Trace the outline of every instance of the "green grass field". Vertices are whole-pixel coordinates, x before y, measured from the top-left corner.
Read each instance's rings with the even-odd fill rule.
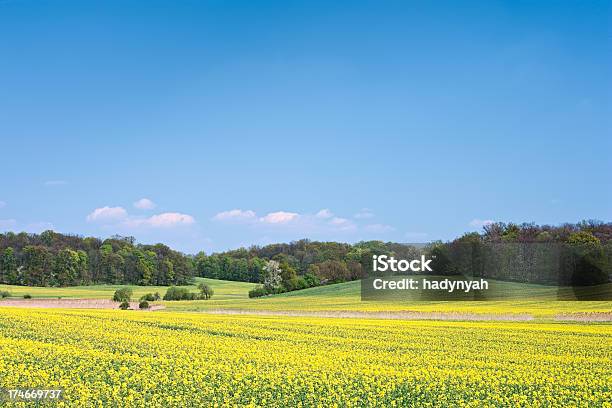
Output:
[[[227,309],[289,311],[404,311],[490,313],[496,314],[505,313],[528,313],[538,317],[548,317],[559,313],[582,312],[612,312],[612,301],[553,301],[555,288],[538,285],[530,285],[518,283],[506,283],[509,292],[521,293],[523,298],[519,300],[469,301],[362,301],[360,293],[360,281],[349,282],[313,288],[266,297],[253,299],[247,297],[215,298],[209,301],[167,302],[169,309],[177,310],[194,311],[216,309]]]
[[[23,295],[28,294],[35,298],[77,298],[108,299],[112,298],[113,294],[118,288],[129,287],[133,289],[133,298],[136,299],[145,294],[159,292],[162,296],[169,287],[163,286],[145,286],[123,285],[98,285],[66,287],[39,287],[0,285],[0,291],[5,290],[11,293],[11,297],[23,297]],[[186,287],[193,291],[197,291],[197,284],[201,282],[205,282],[214,288],[214,299],[225,300],[248,298],[248,291],[253,288],[255,284],[243,282],[238,282],[217,280],[202,278],[195,278],[194,284]]]
[[[369,301],[362,301],[360,294],[360,282],[356,281],[313,288],[255,299],[248,298],[248,291],[257,285],[250,283],[225,281],[202,278],[196,278],[195,284],[187,287],[195,292],[197,283],[204,281],[214,289],[214,295],[211,300],[168,302],[162,302],[168,310],[179,311],[206,311],[223,309],[269,311],[340,311],[393,312],[400,311],[505,314],[530,314],[535,317],[544,318],[560,313],[591,312],[612,312],[612,301],[559,301],[555,299],[556,288],[547,286],[503,282],[507,294],[521,294],[521,300],[471,301],[407,301],[403,300]],[[15,297],[21,297],[26,293],[35,298],[83,298],[110,299],[116,289],[122,285],[101,285],[59,288],[46,288],[0,285],[0,290],[7,290]],[[133,299],[137,299],[144,294],[158,292],[163,296],[168,287],[155,287],[130,286],[134,291]]]

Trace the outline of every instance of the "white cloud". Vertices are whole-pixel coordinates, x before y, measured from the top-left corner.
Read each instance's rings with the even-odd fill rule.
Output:
[[[103,230],[113,231],[113,233],[126,233],[130,234],[137,231],[141,233],[148,229],[150,233],[155,229],[161,230],[173,228],[188,227],[196,223],[195,218],[190,215],[178,212],[166,212],[153,215],[148,217],[140,215],[131,215],[122,207],[113,207],[105,206],[94,210],[87,216],[87,220],[91,222],[96,222]],[[184,229],[181,233],[185,233]]]
[[[212,219],[216,221],[244,221],[253,220],[257,217],[254,211],[250,210],[232,209],[234,210],[224,211],[219,213],[215,215]]]
[[[494,222],[493,220],[489,220],[473,219],[474,220],[470,221],[469,226],[476,228],[481,228],[487,225],[493,224]]]
[[[232,209],[234,210],[224,211],[216,214],[212,219],[216,221],[234,221],[251,222],[265,224],[285,224],[297,219],[300,215],[297,213],[282,211],[269,213],[262,217],[257,218],[257,214],[251,210]]]
[[[323,219],[327,219],[333,217],[334,214],[328,209],[322,209],[314,216],[317,218]]]
[[[69,183],[65,180],[49,180],[44,183],[45,186],[59,186],[68,184]]]
[[[293,231],[298,231],[302,234],[327,234],[337,232],[346,232],[355,231],[360,228],[353,220],[333,215],[331,210],[326,207],[313,214],[307,214],[285,211],[278,211],[269,213],[263,216],[258,215],[254,211],[237,209],[221,212],[212,217],[212,220],[230,222],[232,221],[245,223],[252,227],[259,228],[265,228],[266,226],[283,227]]]
[[[1,219],[0,222],[0,230],[5,230],[12,229],[14,228],[16,224],[16,220],[14,219]]]
[[[106,207],[97,208],[87,216],[87,221],[94,222],[102,222],[115,221],[125,219],[128,217],[127,211],[121,207],[114,207],[104,206]]]
[[[190,225],[195,223],[195,219],[190,215],[180,213],[172,212],[168,212],[152,216],[143,220],[143,224],[156,228],[166,228],[170,227]]]
[[[375,233],[383,233],[390,232],[395,230],[395,228],[389,225],[381,224],[369,224],[371,225],[366,225],[364,229],[368,232]]]
[[[354,215],[354,218],[359,219],[366,219],[374,217],[374,215],[372,211],[370,209],[366,208],[362,208],[361,210]]]
[[[152,209],[156,207],[156,204],[151,200],[147,198],[142,198],[133,203],[133,206],[138,209],[147,210]]]
[[[2,201],[0,201],[0,208],[2,208],[6,206],[6,202]]]
[[[295,220],[300,216],[296,213],[281,211],[270,213],[260,219],[260,221],[265,223],[272,224],[285,224]]]

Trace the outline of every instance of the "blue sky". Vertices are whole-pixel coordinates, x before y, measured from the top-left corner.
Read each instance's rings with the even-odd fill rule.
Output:
[[[185,252],[209,251],[302,238],[345,241],[372,239],[414,242],[453,238],[490,220],[559,224],[588,218],[612,220],[612,101],[612,3],[608,1],[520,2],[332,2],[120,1],[88,2],[0,0],[0,229],[38,232],[45,229],[104,237],[117,233],[135,236],[141,242],[164,242]]]

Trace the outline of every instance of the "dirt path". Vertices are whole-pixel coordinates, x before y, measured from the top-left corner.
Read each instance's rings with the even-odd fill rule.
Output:
[[[530,321],[535,319],[531,314],[523,313],[492,314],[457,312],[435,312],[401,311],[374,312],[360,311],[286,311],[264,310],[228,309],[216,309],[203,312],[213,314],[243,315],[279,316],[302,317],[345,318],[410,320],[443,320],[466,321]],[[37,298],[33,299],[6,299],[0,300],[0,307],[43,308],[98,309],[118,309],[119,304],[109,299],[53,299]],[[574,313],[563,313],[555,315],[553,320],[560,321],[591,322],[612,322],[612,312],[578,312]],[[163,304],[153,304],[150,308],[141,311],[152,311],[166,309]],[[130,302],[130,308],[139,311],[138,302]]]
[[[213,314],[244,315],[281,316],[310,317],[339,318],[358,318],[381,319],[410,320],[443,320],[466,321],[530,321],[536,319],[530,314],[525,313],[517,314],[508,313],[506,314],[490,314],[455,312],[429,312],[407,311],[374,312],[354,311],[283,311],[261,310],[223,309],[218,309],[205,312]],[[573,313],[556,314],[553,319],[557,321],[592,322],[612,322],[612,312],[591,312],[589,313],[577,312]]]
[[[44,308],[64,308],[87,309],[118,309],[120,304],[109,299],[5,299],[0,301],[0,307]],[[149,310],[150,311],[164,309],[165,305],[153,305],[148,309],[143,309],[143,311]],[[139,310],[139,302],[130,302],[130,309]]]
[[[612,312],[578,312],[574,313],[564,313],[555,315],[555,320],[562,321],[590,322],[612,322]]]
[[[527,321],[535,319],[529,314],[487,314],[455,312],[428,312],[406,311],[376,312],[352,311],[281,311],[259,310],[218,309],[216,310],[206,311],[206,313],[219,314],[246,315],[281,316],[310,317],[343,318],[395,319],[398,320],[452,320],[475,321]]]

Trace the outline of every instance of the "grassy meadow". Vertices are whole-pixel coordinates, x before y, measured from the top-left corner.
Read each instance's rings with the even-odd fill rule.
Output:
[[[172,310],[195,311],[204,311],[214,309],[258,310],[277,311],[342,311],[389,312],[404,311],[435,312],[482,313],[491,314],[529,314],[535,317],[548,318],[560,313],[607,312],[612,311],[612,301],[562,301],[554,300],[557,288],[548,286],[519,283],[504,283],[509,294],[520,294],[520,299],[488,301],[398,301],[389,300],[383,301],[361,301],[360,281],[355,281],[312,288],[259,298],[251,299],[238,293],[234,296],[214,297],[208,301],[166,302],[166,306]],[[216,288],[215,281],[210,281],[211,287]]]
[[[168,288],[167,286],[147,286],[125,285],[108,285],[108,284],[84,286],[60,287],[38,287],[7,285],[0,285],[0,291],[9,291],[12,297],[23,297],[23,295],[28,294],[35,298],[77,298],[100,299],[111,299],[115,290],[125,287],[130,287],[133,291],[133,298],[137,299],[144,294],[159,292],[162,296]],[[214,297],[221,300],[226,299],[248,298],[248,291],[253,288],[255,284],[244,282],[240,282],[216,280],[204,278],[195,278],[194,283],[186,287],[192,291],[197,291],[197,286],[200,282],[204,282],[213,287],[215,292]]]
[[[168,310],[183,311],[239,310],[248,311],[343,311],[388,312],[408,311],[425,312],[446,312],[496,314],[529,314],[537,318],[548,318],[560,313],[612,312],[612,301],[554,301],[557,288],[549,286],[531,284],[504,282],[505,291],[510,295],[516,295],[512,299],[489,301],[408,301],[402,300],[362,301],[360,294],[360,282],[356,281],[323,286],[254,299],[248,298],[248,291],[255,287],[254,283],[226,281],[203,278],[195,278],[194,284],[186,287],[192,291],[197,291],[197,284],[204,281],[214,289],[214,296],[209,300],[162,302]],[[26,293],[35,298],[76,298],[111,299],[115,290],[127,285],[99,285],[55,288],[0,285],[0,290],[9,291],[13,297],[21,297]],[[127,286],[133,289],[133,299],[137,299],[144,294],[158,292],[163,296],[168,287],[150,286]],[[612,284],[607,285],[612,291]]]

